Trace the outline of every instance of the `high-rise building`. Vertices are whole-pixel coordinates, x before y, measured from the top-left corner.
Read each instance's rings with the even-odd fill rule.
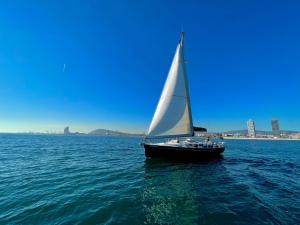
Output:
[[[280,136],[280,132],[279,123],[277,119],[272,119],[271,122],[272,128],[272,132],[275,137],[279,137]]]
[[[254,137],[256,136],[255,125],[254,121],[251,119],[250,118],[247,122],[248,134],[249,137]]]
[[[64,134],[67,135],[69,135],[70,134],[69,127],[66,127],[64,130]]]

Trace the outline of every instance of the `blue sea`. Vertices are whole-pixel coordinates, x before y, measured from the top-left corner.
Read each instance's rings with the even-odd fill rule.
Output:
[[[0,134],[0,224],[126,224],[130,225],[153,224],[275,224],[300,224],[300,141],[226,140],[226,149],[221,159],[192,163],[153,159],[145,159],[143,149],[139,144],[142,139],[135,137],[68,136],[58,135],[34,135]]]

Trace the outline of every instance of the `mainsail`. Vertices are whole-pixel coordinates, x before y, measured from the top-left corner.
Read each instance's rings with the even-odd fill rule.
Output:
[[[178,44],[163,90],[155,112],[148,132],[148,136],[192,136],[194,131],[193,130],[193,124],[192,120],[190,103],[188,85],[186,74],[184,58],[183,53],[183,32],[181,38]]]

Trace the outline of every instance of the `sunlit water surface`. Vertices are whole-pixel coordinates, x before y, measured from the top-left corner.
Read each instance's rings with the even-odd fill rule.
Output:
[[[223,159],[194,163],[161,160],[145,159],[140,138],[81,136],[22,135],[0,134],[0,224],[164,224],[300,224],[300,141],[277,141],[227,140]]]

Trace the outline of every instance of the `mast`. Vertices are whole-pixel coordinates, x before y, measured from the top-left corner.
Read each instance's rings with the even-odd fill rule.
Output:
[[[189,115],[191,123],[190,124],[191,127],[190,128],[192,131],[192,136],[194,136],[193,122],[192,115],[191,105],[190,100],[189,85],[187,77],[186,67],[186,63],[184,55],[183,47],[184,39],[184,33],[182,30],[181,35],[180,41],[182,54],[183,63],[182,63],[183,65],[184,75],[186,86],[187,92],[186,90],[187,94],[187,99],[189,110],[189,114],[191,115]]]

